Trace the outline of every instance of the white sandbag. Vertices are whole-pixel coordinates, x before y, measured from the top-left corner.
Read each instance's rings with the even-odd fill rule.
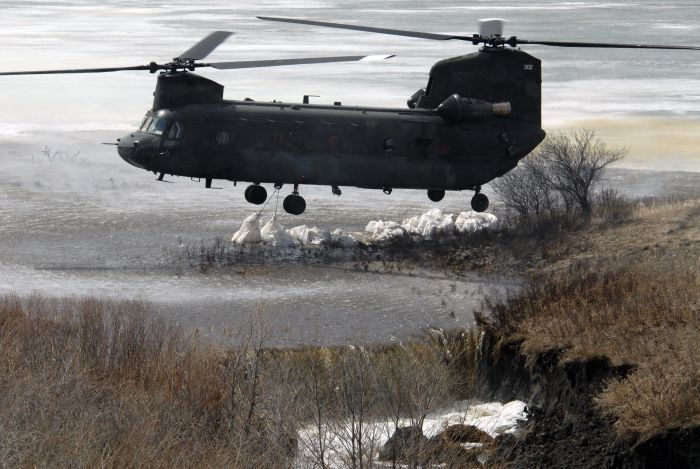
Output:
[[[238,244],[243,244],[258,243],[262,241],[260,225],[260,217],[258,213],[253,213],[245,219],[237,232],[232,237],[231,241]]]
[[[370,242],[380,242],[409,235],[424,239],[434,239],[454,236],[459,233],[469,233],[494,225],[498,219],[491,213],[463,212],[456,216],[450,213],[444,213],[439,209],[435,208],[418,216],[414,216],[406,219],[400,224],[392,221],[370,221],[364,230],[367,234],[366,239]]]
[[[284,229],[284,227],[276,220],[276,214],[274,214],[270,220],[264,225],[260,231],[263,242],[270,244],[275,247],[295,247],[297,243],[290,233]]]
[[[448,236],[453,234],[455,230],[454,223],[455,218],[453,214],[443,214],[441,210],[436,208],[429,211],[419,216],[411,217],[403,221],[402,226],[408,233],[428,239],[432,239],[439,236]]]
[[[469,212],[461,212],[455,222],[455,228],[460,233],[469,233],[489,227],[493,225],[497,222],[497,217],[493,214],[481,212],[467,211]]]
[[[369,222],[364,231],[368,234],[368,239],[372,242],[378,242],[385,241],[396,238],[401,238],[407,236],[407,231],[399,223],[392,221],[385,222],[380,220],[378,221],[373,221]]]
[[[331,234],[331,241],[338,244],[344,248],[352,248],[358,246],[359,242],[351,234],[346,233],[339,229],[335,229]]]
[[[326,244],[331,241],[331,233],[327,230],[323,230],[317,227],[309,227],[306,225],[302,225],[290,229],[289,231],[290,235],[302,245],[309,244]]]

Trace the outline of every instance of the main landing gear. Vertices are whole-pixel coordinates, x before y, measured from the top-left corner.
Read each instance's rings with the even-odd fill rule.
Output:
[[[295,215],[300,215],[305,211],[306,205],[305,199],[299,195],[298,190],[298,184],[294,184],[294,188],[293,192],[284,199],[283,203],[283,207],[286,212]]]
[[[484,212],[488,208],[489,204],[489,200],[486,195],[481,193],[481,187],[479,186],[475,189],[475,193],[471,201],[471,205],[473,210],[477,212]]]
[[[474,211],[479,212],[483,212],[488,209],[489,204],[489,200],[486,195],[481,193],[481,187],[479,186],[475,188],[475,194],[471,200],[471,206]],[[441,189],[428,189],[427,194],[429,199],[434,202],[440,202],[444,198],[445,194],[445,190]]]
[[[444,198],[445,194],[445,190],[439,189],[429,189],[427,192],[428,197],[431,201],[435,202],[439,202]]]
[[[267,197],[267,193],[266,189],[258,184],[252,184],[246,188],[244,193],[246,201],[253,204],[257,205],[261,205],[266,201]]]

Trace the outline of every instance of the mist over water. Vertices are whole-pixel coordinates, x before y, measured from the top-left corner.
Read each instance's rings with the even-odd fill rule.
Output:
[[[227,240],[253,208],[242,199],[244,186],[222,183],[224,190],[204,190],[203,185],[178,177],[173,184],[156,183],[153,175],[124,164],[112,146],[103,146],[135,127],[150,104],[156,77],[145,72],[124,72],[112,74],[0,77],[0,292],[39,292],[63,295],[104,294],[143,298],[155,302],[160,311],[190,326],[207,329],[237,322],[261,303],[273,314],[275,327],[289,331],[284,344],[314,341],[339,342],[361,335],[372,340],[387,340],[393,335],[409,335],[428,323],[445,327],[468,324],[485,294],[499,295],[514,285],[510,280],[469,277],[457,279],[432,275],[373,275],[315,267],[284,268],[218,276],[175,275],[163,252],[180,243],[209,242],[218,236]],[[499,17],[507,19],[506,33],[527,39],[700,45],[700,7],[692,1],[657,2],[447,1],[426,8],[426,2],[411,1],[198,2],[68,1],[24,1],[0,1],[0,44],[3,48],[1,71],[137,65],[169,60],[215,29],[236,33],[207,59],[220,61],[358,54],[398,54],[393,59],[379,63],[347,63],[230,71],[202,70],[197,72],[226,86],[225,98],[300,101],[304,94],[321,95],[313,102],[404,107],[407,97],[426,84],[430,67],[440,59],[477,51],[475,46],[456,41],[439,42],[259,21],[255,15],[300,17],[422,31],[464,34],[476,32],[478,18]],[[597,129],[608,143],[630,146],[629,167],[700,171],[696,149],[700,147],[700,52],[563,49],[529,45],[525,50],[543,60],[543,114],[545,130],[582,124]],[[402,220],[435,207],[421,191],[395,191],[390,198],[378,192],[343,187],[343,197],[334,199],[326,187],[304,187],[308,210],[301,218],[281,213],[280,221],[287,227],[303,224],[329,229],[362,230],[369,220]],[[467,208],[470,194],[449,193],[439,207],[455,214]],[[657,191],[663,192],[663,183],[648,175]],[[645,180],[634,187],[634,193],[649,187]]]

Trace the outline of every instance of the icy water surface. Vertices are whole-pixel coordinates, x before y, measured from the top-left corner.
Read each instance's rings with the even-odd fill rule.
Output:
[[[126,165],[105,142],[111,142],[134,127],[151,103],[155,78],[147,73],[129,72],[118,74],[66,76],[1,77],[0,95],[0,292],[39,292],[61,295],[93,294],[142,298],[154,302],[160,313],[216,337],[226,325],[237,325],[250,313],[262,307],[281,344],[344,342],[358,338],[383,341],[412,334],[427,324],[445,327],[468,324],[485,295],[499,295],[514,285],[514,280],[477,277],[451,278],[440,272],[363,273],[346,266],[285,265],[210,275],[179,272],[163,252],[179,244],[229,238],[252,208],[243,201],[243,187],[222,182],[223,190],[206,190],[199,184],[180,178],[169,184],[155,182],[153,175]],[[66,1],[0,0],[0,43],[3,49],[2,70],[132,65],[173,58],[211,30],[229,30],[237,33],[209,58],[214,61],[357,54],[398,54],[394,59],[381,63],[339,64],[243,71],[201,71],[226,86],[226,98],[299,101],[304,93],[320,95],[314,102],[391,106],[403,106],[407,97],[426,84],[429,67],[439,59],[476,51],[474,46],[457,42],[437,42],[261,22],[255,15],[292,16],[427,31],[464,34],[475,31],[477,18],[497,16],[509,20],[506,32],[530,39],[609,41],[700,44],[700,7],[694,1],[646,2],[472,1],[446,1],[432,6],[416,1],[197,2]],[[631,166],[699,171],[697,149],[700,144],[700,56],[699,52],[568,50],[535,46],[526,49],[543,60],[543,110],[545,128],[577,124],[586,119],[612,142],[631,146]],[[279,216],[284,226],[304,225],[360,231],[370,220],[402,220],[434,207],[422,192],[396,191],[391,196],[344,187],[342,198],[331,197],[329,188],[302,188],[309,206],[303,217]],[[666,192],[665,180],[652,176],[629,178],[618,174],[614,180],[636,195]],[[448,194],[439,207],[456,213],[468,207],[469,194]],[[683,175],[673,184],[692,185]]]
[[[389,273],[364,272],[349,264],[317,265],[286,263],[280,266],[236,266],[223,272],[203,274],[183,267],[169,254],[181,244],[211,243],[214,238],[229,239],[245,217],[255,210],[243,200],[243,186],[225,183],[222,190],[207,190],[186,178],[173,178],[173,184],[158,183],[152,174],[133,170],[108,152],[62,155],[51,159],[27,142],[4,146],[0,160],[6,171],[0,179],[0,292],[38,292],[54,295],[102,295],[144,299],[154,303],[160,313],[213,337],[220,337],[226,327],[235,328],[245,323],[252,314],[264,313],[275,344],[340,343],[352,340],[384,341],[411,336],[427,325],[442,327],[466,326],[472,322],[472,311],[480,306],[485,296],[498,296],[515,285],[515,281],[471,276],[457,278],[438,272],[414,270]],[[424,212],[433,207],[423,192],[395,191],[390,198],[380,192],[345,188],[342,198],[333,197],[328,188],[304,188],[309,210],[301,217],[279,213],[279,221],[288,227],[301,224],[360,232],[371,219],[398,220]],[[440,207],[456,212],[464,210],[467,194],[449,194]],[[264,211],[264,220],[274,212],[274,199]]]

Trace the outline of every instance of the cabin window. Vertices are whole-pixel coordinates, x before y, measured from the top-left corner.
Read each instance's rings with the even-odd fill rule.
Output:
[[[223,146],[228,144],[230,140],[230,136],[227,132],[222,130],[223,131],[218,131],[215,137],[217,144]]]
[[[388,138],[384,140],[383,145],[385,152],[389,153],[394,151],[396,144],[395,140],[392,138]]]

